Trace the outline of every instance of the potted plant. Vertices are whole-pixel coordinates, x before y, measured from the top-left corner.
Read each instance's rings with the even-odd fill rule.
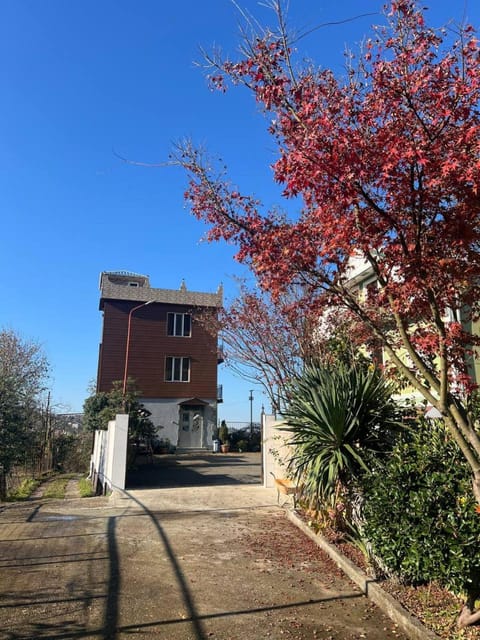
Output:
[[[229,431],[228,427],[225,420],[222,420],[219,430],[219,438],[221,442],[221,449],[222,453],[228,453],[230,448],[230,442],[228,437]]]

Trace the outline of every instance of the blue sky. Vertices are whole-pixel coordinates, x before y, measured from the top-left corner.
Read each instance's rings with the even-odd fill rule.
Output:
[[[224,95],[209,91],[203,73],[193,62],[200,59],[199,46],[209,49],[215,44],[234,57],[239,41],[240,14],[232,0],[176,0],[84,0],[75,3],[62,0],[0,0],[0,73],[3,95],[0,105],[0,203],[2,219],[0,326],[18,331],[23,337],[41,342],[51,364],[53,401],[65,410],[80,411],[90,382],[95,377],[101,328],[98,282],[101,270],[129,270],[149,275],[153,287],[178,288],[183,277],[190,290],[213,291],[223,282],[227,301],[237,293],[234,278],[247,272],[233,261],[234,248],[200,241],[206,227],[192,218],[184,204],[185,175],[177,168],[147,168],[123,164],[113,152],[136,161],[156,163],[166,160],[174,142],[188,136],[226,161],[232,178],[246,192],[254,193],[268,206],[278,200],[279,190],[272,184],[269,166],[274,159],[274,147],[266,132],[266,125],[247,92],[237,89]],[[355,48],[373,24],[381,21],[382,0],[290,0],[289,21],[295,29],[306,30],[322,23],[343,21],[363,13],[378,14],[319,29],[302,40],[302,51],[322,65],[341,72],[345,45]],[[222,366],[219,382],[223,383],[225,401],[218,417],[233,421],[250,420],[249,390],[252,385],[232,376]],[[429,0],[428,21],[436,27],[453,18],[459,21],[466,15],[475,26],[480,23],[480,6],[476,0]],[[265,24],[274,22],[273,13],[255,0],[238,0],[238,4]],[[267,400],[257,388],[253,405],[255,417]]]

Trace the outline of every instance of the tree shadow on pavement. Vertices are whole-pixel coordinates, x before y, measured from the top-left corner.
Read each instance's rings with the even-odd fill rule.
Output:
[[[205,640],[210,636],[204,628],[203,621],[218,618],[232,617],[242,615],[248,615],[270,611],[281,610],[314,605],[331,601],[364,598],[363,593],[355,592],[304,601],[229,611],[225,611],[200,615],[197,610],[192,593],[189,587],[184,573],[178,561],[172,546],[166,533],[158,520],[158,516],[136,497],[127,491],[124,491],[125,495],[138,505],[149,518],[157,531],[162,542],[178,582],[184,603],[189,614],[184,618],[176,618],[144,623],[137,623],[130,627],[140,630],[161,626],[168,626],[174,624],[191,624],[191,631],[195,640]],[[128,631],[129,627],[121,627],[122,632]]]
[[[206,640],[212,635],[206,631],[205,624],[216,619],[227,619],[270,612],[310,607],[331,601],[364,598],[360,592],[350,592],[317,598],[301,599],[292,602],[240,608],[236,609],[199,613],[195,602],[194,595],[168,536],[159,519],[159,514],[151,510],[131,493],[125,490],[124,495],[139,507],[136,513],[129,513],[127,508],[123,514],[96,515],[95,519],[101,518],[106,522],[102,531],[106,536],[106,548],[99,549],[100,556],[90,558],[95,564],[101,560],[103,567],[100,574],[105,576],[101,581],[107,589],[86,591],[84,586],[77,585],[77,591],[71,593],[62,588],[54,590],[46,580],[43,593],[37,587],[30,592],[23,591],[20,600],[18,592],[2,593],[1,609],[32,609],[36,611],[38,607],[50,612],[39,619],[36,613],[31,613],[27,620],[24,616],[18,626],[9,628],[3,627],[1,637],[7,640],[30,640],[34,638],[56,640],[95,638],[99,640],[114,640],[125,635],[140,634],[146,637],[158,637],[154,634],[166,633],[168,638],[170,628],[173,637],[188,637],[194,640]],[[118,527],[124,517],[145,517],[152,523],[162,544],[178,585],[181,598],[185,607],[185,616],[173,615],[155,619],[140,619],[134,623],[120,624],[120,594],[123,590],[120,558],[121,554]],[[97,621],[89,625],[79,617],[79,612],[88,609],[95,601],[99,605]],[[68,615],[58,620],[61,606],[69,607]],[[67,554],[54,555],[57,563],[67,560]],[[185,629],[182,636],[174,635],[176,627]],[[74,552],[72,561],[86,554]],[[41,564],[45,564],[44,556],[39,558]],[[31,561],[33,557],[25,556],[24,560]],[[44,540],[58,536],[47,536]]]
[[[250,459],[246,456],[236,455],[204,454],[181,454],[178,455],[155,456],[152,463],[139,459],[136,468],[127,472],[126,485],[128,489],[165,488],[176,488],[186,486],[217,486],[222,485],[261,484],[261,466],[260,455]]]
[[[157,531],[162,542],[178,582],[186,608],[188,612],[188,618],[191,623],[193,632],[196,640],[205,640],[207,636],[206,632],[201,622],[201,619],[196,609],[194,601],[185,576],[180,566],[168,537],[166,533],[153,512],[140,501],[127,491],[124,491],[126,495],[137,504],[150,519]]]

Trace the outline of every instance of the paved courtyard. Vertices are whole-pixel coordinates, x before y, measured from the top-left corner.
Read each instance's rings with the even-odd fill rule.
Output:
[[[152,460],[141,459],[137,469],[127,473],[127,488],[155,488],[196,486],[262,484],[261,453],[243,453],[215,454],[207,451],[202,452],[173,455],[155,455]]]
[[[0,504],[0,638],[12,640],[43,638],[119,639],[218,640],[304,639],[345,640],[404,638],[390,619],[384,616],[309,539],[287,520],[274,492],[239,478],[250,477],[259,461],[247,456],[227,467],[226,460],[198,475],[214,476],[213,480],[182,486],[170,476],[170,487],[152,488],[137,475],[138,486],[105,498],[50,500],[39,498],[24,504]],[[185,459],[178,464],[162,460],[178,471],[184,462],[187,477],[193,478],[206,463],[193,460],[190,470]],[[230,476],[230,482],[219,484],[220,475]]]

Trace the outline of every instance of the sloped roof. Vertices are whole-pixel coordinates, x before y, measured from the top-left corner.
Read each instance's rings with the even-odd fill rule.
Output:
[[[134,273],[117,271],[118,272],[102,272],[100,279],[100,289],[101,293],[100,308],[102,308],[104,300],[123,300],[139,302],[145,302],[150,301],[162,303],[195,306],[220,308],[223,304],[223,287],[220,285],[216,293],[189,291],[183,281],[178,290],[154,288],[150,286],[149,277]]]
[[[208,403],[200,399],[195,397],[188,400],[183,401],[179,402],[179,406],[192,406],[190,407],[199,406],[206,406],[209,404]]]

